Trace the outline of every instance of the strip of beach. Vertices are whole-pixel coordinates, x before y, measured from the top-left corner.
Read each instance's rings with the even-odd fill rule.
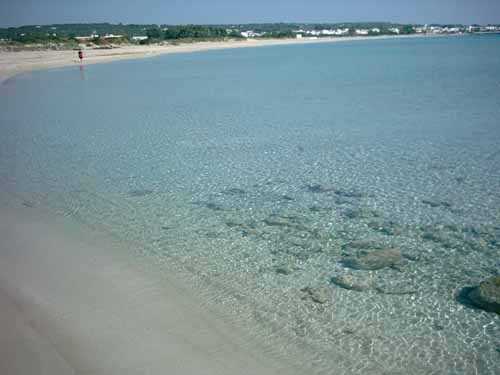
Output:
[[[165,54],[198,52],[212,50],[283,45],[345,42],[403,38],[423,38],[436,37],[436,35],[423,35],[415,34],[413,35],[373,36],[365,37],[361,36],[353,37],[332,37],[315,39],[311,38],[293,39],[254,39],[188,43],[175,45],[171,44],[163,45],[128,45],[110,49],[84,49],[84,64],[105,63],[120,60],[153,57]],[[0,52],[0,83],[18,74],[36,70],[56,68],[80,64],[76,51],[68,50],[43,50],[40,51]]]

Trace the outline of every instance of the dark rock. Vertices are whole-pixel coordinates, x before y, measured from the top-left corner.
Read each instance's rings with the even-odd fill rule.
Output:
[[[402,232],[402,227],[398,224],[392,221],[378,222],[380,221],[373,221],[367,224],[372,229],[382,233],[389,236],[393,236],[400,235]]]
[[[312,185],[306,185],[306,190],[310,192],[311,193],[325,193],[335,191],[335,189],[333,188],[325,187],[319,184],[314,184]]]
[[[451,248],[455,247],[456,243],[453,240],[447,233],[448,232],[437,230],[429,230],[431,231],[426,231],[422,234],[422,238],[425,240],[434,242],[439,244],[446,248]]]
[[[214,211],[221,211],[225,209],[220,205],[216,203],[210,202],[208,202],[204,204],[206,208],[207,208]]]
[[[293,273],[295,271],[300,270],[300,267],[297,267],[295,262],[291,259],[287,261],[286,260],[278,264],[275,268],[275,272],[282,275],[289,275]]]
[[[288,201],[292,201],[295,199],[287,195],[282,195],[281,198],[283,200]]]
[[[276,273],[284,275],[288,275],[292,273],[293,271],[293,269],[287,265],[283,265],[276,267],[275,270]]]
[[[496,276],[485,280],[476,287],[469,291],[468,296],[469,300],[476,306],[490,312],[495,312],[500,315],[500,276]]]
[[[312,212],[321,212],[323,209],[321,207],[317,206],[313,206],[309,207],[309,210]]]
[[[443,326],[439,324],[435,323],[436,324],[433,324],[432,328],[437,331],[439,331],[444,330],[444,326]]]
[[[232,228],[237,227],[242,227],[246,224],[245,223],[231,220],[227,220],[225,223],[228,227]]]
[[[348,198],[361,198],[364,196],[363,193],[358,192],[354,191],[350,191],[338,189],[333,192],[338,196]]]
[[[393,266],[401,261],[401,254],[400,250],[396,249],[382,249],[384,250],[364,251],[354,257],[348,257],[343,260],[343,264],[347,267],[355,269],[366,270],[377,270]]]
[[[359,208],[348,209],[344,211],[344,216],[345,216],[350,219],[364,219],[369,218],[380,217],[380,213],[374,210],[368,209],[369,208],[357,207]]]
[[[332,283],[341,287],[345,289],[356,291],[365,291],[371,288],[371,283],[364,280],[358,280],[352,275],[346,274],[332,277],[331,280]]]
[[[279,227],[285,227],[290,226],[293,224],[288,221],[282,218],[276,217],[270,217],[263,220],[264,225],[265,224],[272,227],[274,226]]]
[[[22,205],[29,208],[32,208],[36,205],[33,202],[29,201],[24,201],[23,200]]]
[[[242,195],[246,194],[246,191],[242,189],[238,188],[230,188],[225,190],[224,190],[220,193],[227,195]]]
[[[424,199],[423,198],[422,203],[430,206],[431,207],[435,208],[439,207],[448,208],[448,209],[452,207],[451,203],[450,203],[446,201],[442,201],[426,199]]]

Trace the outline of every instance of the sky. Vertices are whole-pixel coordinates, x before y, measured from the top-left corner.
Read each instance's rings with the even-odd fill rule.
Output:
[[[405,23],[438,23],[485,24],[489,23],[500,24],[500,0],[309,0],[129,0],[0,0],[0,27],[43,24],[92,22],[177,24],[196,23],[196,24],[270,22],[334,22],[385,21]]]

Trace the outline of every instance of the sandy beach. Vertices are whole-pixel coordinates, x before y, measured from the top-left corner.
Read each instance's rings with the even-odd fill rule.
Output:
[[[0,329],[0,373],[4,375],[35,374],[215,374],[292,374],[295,370],[283,366],[268,358],[235,327],[226,322],[214,312],[202,307],[195,297],[158,267],[139,261],[133,255],[133,249],[124,249],[94,234],[87,237],[64,219],[52,217],[36,208],[22,206],[21,201],[2,199],[0,214]]]
[[[306,38],[300,39],[272,39],[268,40],[258,39],[224,41],[220,42],[203,42],[175,45],[151,45],[147,46],[129,45],[111,49],[84,49],[84,64],[104,63],[118,60],[144,58],[173,53],[186,53],[213,50],[252,47],[260,47],[280,45],[321,43],[338,43],[352,41],[375,40],[401,38],[436,37],[432,35],[398,35],[394,36],[364,37],[323,38],[317,39]],[[20,73],[36,70],[55,68],[80,64],[75,51],[67,50],[61,51],[48,50],[40,51],[0,52],[0,82]]]

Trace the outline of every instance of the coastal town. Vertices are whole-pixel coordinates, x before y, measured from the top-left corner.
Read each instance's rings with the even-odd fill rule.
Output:
[[[78,45],[82,46],[100,48],[112,48],[117,45],[130,44],[150,44],[201,41],[216,41],[240,39],[308,39],[354,37],[362,37],[390,35],[450,35],[500,33],[500,25],[444,25],[426,24],[422,25],[383,23],[306,24],[281,23],[267,24],[215,25],[131,25],[102,23],[104,24],[73,24],[25,26],[0,29],[0,49],[6,50],[32,46],[47,47],[58,49],[73,48]]]

